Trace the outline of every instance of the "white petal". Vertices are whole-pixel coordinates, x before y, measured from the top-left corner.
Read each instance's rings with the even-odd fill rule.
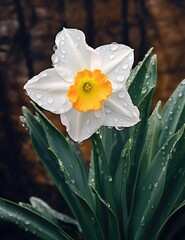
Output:
[[[80,143],[81,142],[93,135],[100,127],[103,124],[104,120],[104,111],[102,110],[96,111],[80,112],[74,109],[71,109],[71,110],[65,113],[60,115],[62,124],[66,126],[66,129],[70,137],[75,141]]]
[[[52,112],[55,113],[59,114],[69,110],[72,106],[72,104],[68,101],[67,96],[67,90],[69,87],[69,83],[62,79],[60,75],[58,74],[54,68],[50,69],[48,69],[42,72],[31,79],[25,84],[24,88],[26,91],[30,98],[43,108]]]
[[[124,88],[123,88],[117,92],[113,93],[104,104],[105,112],[105,121],[103,125],[108,126],[123,127],[127,127],[135,125],[136,123],[140,121],[139,116],[139,111],[137,107],[133,105],[133,104],[129,95],[126,89]]]
[[[52,60],[53,64],[57,71],[59,71],[59,74],[63,74],[61,73],[66,72],[68,73],[71,72],[73,73],[73,77],[71,79],[72,81],[74,76],[75,76],[77,72],[86,68],[90,70],[94,70],[96,68],[100,68],[101,64],[101,60],[97,52],[92,48],[86,44],[85,37],[84,33],[82,31],[75,29],[65,29],[65,28],[60,32],[58,33],[55,40],[56,46],[56,50],[54,54],[52,56]],[[70,76],[67,80],[70,81]]]
[[[113,91],[116,91],[123,87],[128,78],[134,59],[133,53],[133,49],[127,46],[122,44],[112,43],[112,44],[101,46],[96,49],[96,50],[99,54],[102,60],[102,65],[101,69],[103,73],[107,75],[109,80],[111,81],[113,87]]]

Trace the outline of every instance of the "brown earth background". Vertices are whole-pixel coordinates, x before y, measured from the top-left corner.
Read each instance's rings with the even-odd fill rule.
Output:
[[[23,0],[0,0],[0,196],[7,198],[14,201],[28,201],[29,197],[33,195],[40,197],[59,210],[64,210],[63,202],[39,161],[32,148],[29,137],[19,121],[19,117],[21,114],[21,107],[24,105],[29,106],[30,99],[27,97],[22,89],[27,80],[41,71],[51,66],[51,62],[50,58],[53,50],[55,35],[64,27],[78,28],[85,32],[88,44],[93,47],[114,42],[123,43],[132,47],[135,51],[135,65],[142,59],[144,55],[150,47],[154,47],[153,53],[156,53],[158,58],[158,83],[154,97],[153,106],[161,99],[163,105],[181,80],[185,78],[185,52],[184,48],[185,34],[185,1],[179,0],[145,0],[61,0],[35,0],[31,1]],[[0,223],[0,234],[2,240],[23,239],[36,239],[11,225]],[[81,148],[87,161],[89,157],[88,148],[92,144],[88,141],[81,146]],[[63,131],[66,131],[60,124],[57,116],[48,113],[49,118]]]

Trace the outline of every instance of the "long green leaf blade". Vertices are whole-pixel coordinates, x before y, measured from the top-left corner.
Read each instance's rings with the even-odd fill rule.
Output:
[[[41,239],[46,240],[72,240],[72,238],[68,235],[61,229],[49,221],[33,212],[14,203],[1,198],[0,199],[0,216],[1,214],[0,220],[1,220],[17,224],[25,230],[35,235]]]

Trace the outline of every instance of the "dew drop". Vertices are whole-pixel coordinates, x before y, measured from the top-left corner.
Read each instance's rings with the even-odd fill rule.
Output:
[[[110,208],[110,204],[108,203],[107,202],[107,207]]]
[[[110,54],[112,55],[109,55],[109,59],[111,60],[114,59],[115,55],[114,54]]]
[[[117,50],[119,46],[118,44],[114,43],[113,42],[110,46],[110,49],[113,51]]]
[[[125,127],[121,127],[117,126],[115,127],[118,131],[122,131],[124,128]]]
[[[123,75],[118,75],[116,78],[117,80],[121,82],[125,80],[125,76]]]
[[[112,111],[109,107],[105,107],[105,112],[107,113],[111,113]]]
[[[58,61],[58,56],[55,54],[53,54],[52,57],[52,61],[55,65]]]
[[[145,94],[147,91],[147,87],[143,87],[142,92],[142,94]]]
[[[155,182],[154,185],[155,188],[159,186],[159,183],[157,182]]]
[[[39,100],[42,96],[42,94],[38,93],[36,95],[37,100],[38,98]]]
[[[115,83],[112,83],[112,86],[115,91],[118,87],[119,86]]]
[[[43,77],[46,77],[48,75],[47,72],[45,72],[41,73],[42,78]]]
[[[48,102],[50,104],[52,104],[54,101],[55,100],[51,97],[49,97]]]
[[[116,123],[117,122],[119,121],[118,117],[115,116],[113,119]]]
[[[101,118],[102,116],[102,112],[100,111],[94,111],[94,114],[96,118]]]
[[[118,93],[118,97],[122,99],[125,97],[125,93],[120,91]]]
[[[128,68],[128,64],[126,62],[122,67],[122,69],[126,70]]]
[[[180,90],[178,93],[178,97],[182,97],[183,95],[183,94]]]
[[[183,85],[185,85],[185,79],[180,83]]]
[[[30,222],[26,220],[25,223],[25,225],[29,225],[30,223]]]
[[[57,50],[57,46],[55,44],[53,47],[54,52],[55,51]]]
[[[42,106],[43,104],[43,102],[41,101],[39,101],[37,102],[39,106]]]
[[[150,73],[147,72],[146,75],[146,79],[149,79],[150,77]]]
[[[146,225],[145,221],[145,217],[143,216],[140,223],[140,226],[143,227]]]
[[[91,217],[91,220],[92,224],[95,224],[95,218],[93,217]]]
[[[111,182],[112,181],[112,177],[110,176],[108,176],[108,181]]]
[[[124,106],[128,106],[128,105],[125,101],[123,104]]]

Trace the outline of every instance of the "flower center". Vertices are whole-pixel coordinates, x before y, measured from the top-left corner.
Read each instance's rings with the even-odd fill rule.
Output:
[[[89,83],[86,83],[84,86],[84,90],[86,91],[90,91],[92,87],[91,86]]]
[[[77,72],[76,76],[75,77],[74,82],[69,88],[67,94],[69,101],[73,103],[73,107],[77,110],[79,111],[86,112],[90,110],[92,110],[96,111],[102,108],[103,101],[108,99],[109,95],[111,95],[112,91],[112,85],[110,81],[108,80],[106,75],[100,71],[101,70],[96,69],[93,71],[87,70],[89,69],[84,69],[84,70]]]

